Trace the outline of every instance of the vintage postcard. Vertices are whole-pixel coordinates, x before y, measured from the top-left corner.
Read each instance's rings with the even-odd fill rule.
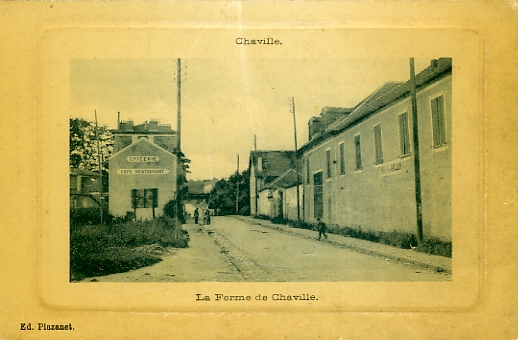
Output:
[[[6,256],[4,287],[6,308],[0,315],[0,338],[216,338],[254,339],[271,338],[516,338],[516,329],[510,291],[489,292],[507,279],[494,262],[503,254],[494,233],[499,209],[491,200],[514,184],[495,189],[501,176],[489,171],[491,166],[512,166],[500,163],[501,139],[491,137],[500,119],[495,107],[510,106],[495,100],[494,89],[506,88],[510,99],[515,64],[505,73],[498,66],[510,62],[501,55],[515,53],[516,32],[502,37],[492,23],[514,28],[516,18],[504,4],[312,2],[270,3],[227,2],[129,3],[53,3],[1,4],[13,23],[24,6],[32,11],[13,29],[23,42],[18,50],[20,65],[5,72],[21,90],[23,64],[31,65],[23,79],[34,83],[24,94],[26,116],[6,111],[18,140],[27,139],[22,159],[32,162],[17,173],[27,207],[3,223],[12,244],[6,243],[6,253],[17,245],[20,257]],[[509,210],[514,198],[510,195],[503,211]],[[5,46],[16,46],[12,36]],[[27,237],[17,241],[25,227]],[[404,21],[402,14],[415,13]],[[482,320],[492,310],[492,319]]]

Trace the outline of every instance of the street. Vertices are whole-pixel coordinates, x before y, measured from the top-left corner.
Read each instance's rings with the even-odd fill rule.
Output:
[[[198,282],[202,281],[223,282],[300,282],[383,281],[451,281],[451,275],[427,270],[396,262],[382,257],[364,254],[335,246],[324,241],[317,241],[317,231],[314,239],[308,239],[240,220],[232,217],[212,217],[212,224],[201,226],[187,223],[182,227],[189,232],[190,240],[189,247],[184,249],[172,249],[170,253],[163,256],[163,261],[152,266],[141,268],[128,272],[87,279],[85,281],[122,282]]]

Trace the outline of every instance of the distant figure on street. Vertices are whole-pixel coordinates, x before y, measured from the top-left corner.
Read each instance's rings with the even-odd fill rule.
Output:
[[[205,224],[208,225],[210,224],[210,211],[211,210],[207,209],[205,211]]]
[[[326,228],[327,228],[325,223],[320,220],[322,219],[318,218],[317,219],[318,222],[317,227],[319,233],[318,238],[319,242],[320,241],[322,234],[326,239],[328,238],[325,232],[326,232]]]
[[[194,219],[194,223],[197,224],[198,224],[199,214],[199,210],[200,209],[196,208],[193,215]]]

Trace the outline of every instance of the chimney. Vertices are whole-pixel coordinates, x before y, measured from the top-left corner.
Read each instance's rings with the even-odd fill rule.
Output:
[[[332,107],[324,106],[321,112],[321,116],[323,120],[323,126],[324,130],[326,128],[338,119],[346,116],[352,112],[352,109],[343,108],[339,107]]]
[[[159,131],[159,121],[156,119],[151,119],[147,126],[147,131]]]
[[[322,130],[323,126],[321,117],[311,117],[308,123],[309,127],[309,140],[311,140],[315,134]]]
[[[158,131],[161,132],[170,132],[171,130],[171,125],[169,124],[159,124],[158,127]]]

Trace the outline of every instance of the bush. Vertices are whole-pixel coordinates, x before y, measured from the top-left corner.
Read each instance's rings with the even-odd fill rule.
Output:
[[[446,242],[434,237],[425,238],[423,242],[416,248],[417,251],[440,256],[452,257],[452,242]]]
[[[279,216],[272,218],[271,221],[272,223],[277,224],[287,224],[288,222],[288,220],[283,218]]]
[[[109,275],[115,273],[123,272],[154,264],[161,261],[161,260],[158,256],[142,253],[126,247],[116,247],[118,248],[104,249],[97,253],[90,253],[76,260],[71,267],[71,280],[76,280],[91,276]]]
[[[316,228],[315,225],[302,221],[294,221],[290,220],[285,224],[291,227],[296,228],[303,229],[312,230]]]
[[[100,224],[101,221],[100,210],[99,208],[87,208],[83,209],[70,209],[70,225],[73,226]],[[103,210],[103,223],[107,224],[111,224],[114,218],[109,212],[106,206]]]
[[[412,247],[416,247],[418,243],[417,238],[413,233],[398,232],[394,230],[395,231],[385,232],[386,231],[379,232],[380,241],[378,242],[404,249],[411,249]]]
[[[167,217],[174,218],[175,218],[177,209],[176,206],[176,200],[170,200],[165,204],[164,209],[164,213]],[[182,224],[185,224],[186,222],[185,218],[185,214],[183,210],[183,204],[182,206],[181,204],[180,209],[179,219]]]
[[[370,231],[366,231],[362,230],[361,226],[355,227],[341,227],[337,225],[328,226],[329,233],[334,234],[361,239],[366,240],[373,242],[380,242],[380,237],[378,233]]]
[[[181,230],[180,237],[176,240],[175,233],[175,223],[171,218],[163,216],[150,221],[131,221],[120,223],[113,223],[109,225],[84,225],[71,227],[70,234],[70,274],[71,280],[75,280],[90,276],[105,275],[129,270],[153,264],[161,260],[156,256],[142,253],[132,249],[141,245],[158,244],[164,247],[172,247],[183,248],[188,246],[189,237],[186,231]]]

